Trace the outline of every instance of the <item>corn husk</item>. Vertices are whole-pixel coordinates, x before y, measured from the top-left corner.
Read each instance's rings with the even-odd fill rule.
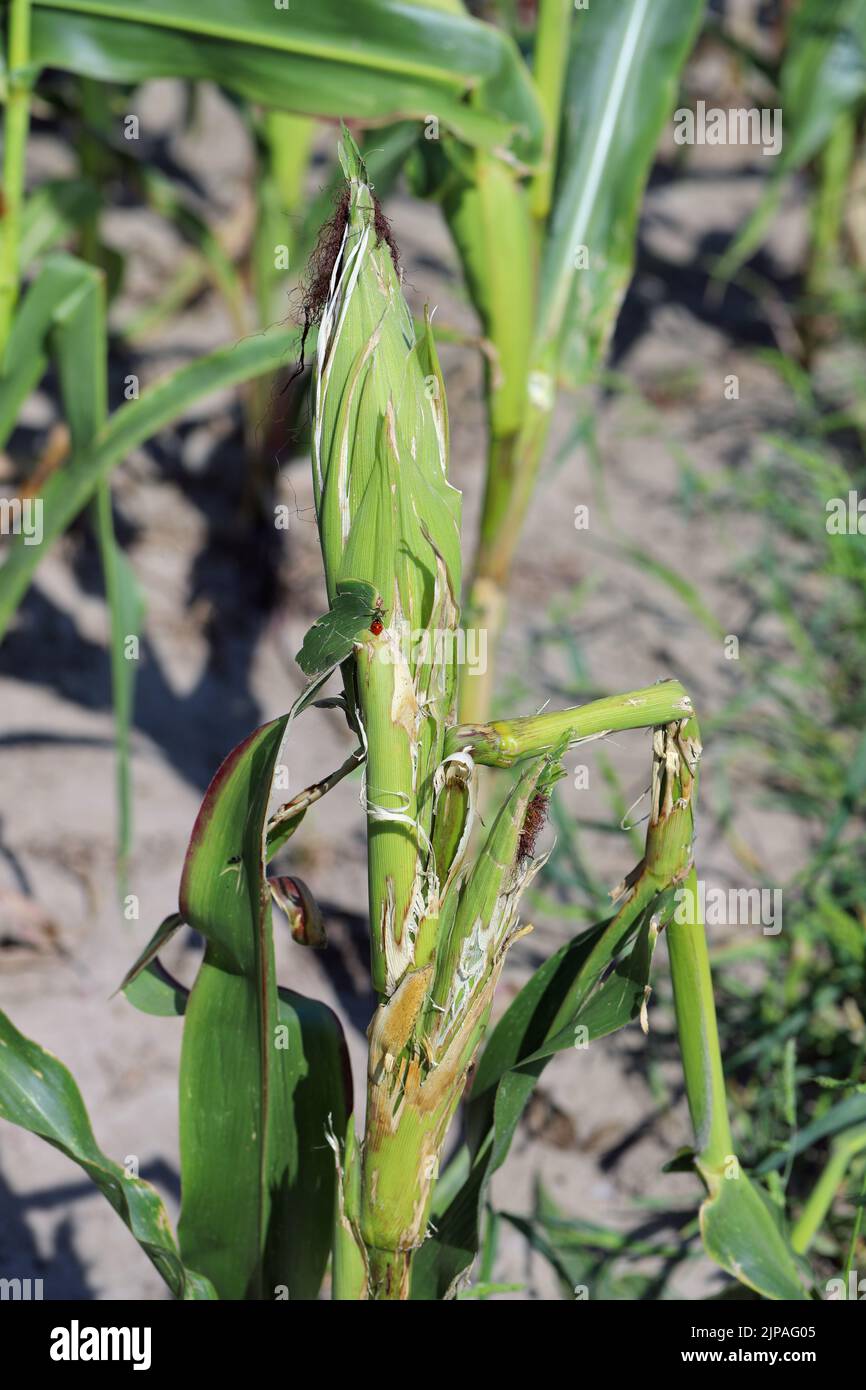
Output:
[[[314,402],[313,439],[314,490],[329,599],[333,605],[339,586],[350,580],[371,583],[379,600],[382,632],[366,631],[355,644],[355,664],[346,688],[367,748],[365,799],[369,832],[369,886],[373,982],[382,997],[390,996],[413,964],[420,925],[437,914],[439,890],[431,844],[435,770],[442,757],[446,726],[453,722],[460,584],[460,494],[447,482],[448,424],[444,390],[429,320],[417,334],[363,164],[351,137],[345,132],[340,154],[348,186],[348,209],[319,330]]]

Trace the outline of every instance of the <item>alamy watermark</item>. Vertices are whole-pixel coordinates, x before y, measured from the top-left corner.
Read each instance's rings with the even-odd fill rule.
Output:
[[[842,1277],[831,1278],[826,1284],[827,1301],[849,1300],[854,1301],[866,1301],[866,1278],[860,1276],[856,1269],[848,1270],[847,1281]]]
[[[782,150],[782,110],[778,108],[725,108],[707,107],[705,100],[699,100],[694,110],[689,107],[678,108],[674,114],[674,141],[680,145],[761,145],[763,156],[777,156]]]
[[[850,490],[846,498],[829,498],[824,506],[827,514],[825,526],[827,533],[833,535],[866,535],[866,498],[861,499],[856,490]]]
[[[42,1279],[20,1278],[0,1278],[0,1301],[41,1301],[44,1297]]]
[[[433,629],[411,629],[405,619],[390,628],[396,639],[381,646],[379,654],[382,662],[391,663],[401,660],[411,667],[421,664],[454,664],[467,670],[469,675],[484,675],[487,670],[487,630],[483,628]]]
[[[150,1327],[107,1327],[83,1326],[74,1318],[69,1326],[56,1326],[51,1332],[50,1359],[54,1361],[120,1361],[131,1362],[134,1370],[148,1370],[151,1365],[151,1343],[152,1331]]]
[[[39,498],[0,498],[0,535],[23,535],[25,545],[39,545],[43,538],[43,500]]]
[[[691,925],[701,921],[708,925],[760,925],[764,935],[778,935],[782,929],[782,889],[757,889],[708,887],[704,881],[698,880],[696,894],[688,886],[676,889],[674,918],[677,923]]]

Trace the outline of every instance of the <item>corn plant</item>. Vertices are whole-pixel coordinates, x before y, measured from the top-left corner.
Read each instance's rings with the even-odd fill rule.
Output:
[[[550,1057],[649,1016],[651,963],[661,933],[668,945],[684,1076],[695,1135],[694,1151],[677,1158],[703,1181],[702,1230],[707,1251],[725,1270],[766,1297],[804,1299],[809,1275],[790,1247],[781,1216],[737,1162],[728,1118],[706,941],[702,923],[675,912],[683,893],[697,904],[693,843],[701,742],[692,700],[674,679],[577,708],[492,722],[457,723],[461,540],[460,495],[448,481],[449,431],[445,390],[428,319],[417,329],[405,303],[389,230],[352,139],[345,133],[341,148],[346,191],[319,242],[307,306],[319,321],[313,400],[313,481],[329,608],[308,632],[297,658],[308,682],[289,713],[252,733],[217,770],[192,831],[175,911],[164,920],[122,984],[130,1003],[150,1014],[185,1017],[179,1081],[181,1210],[176,1240],[157,1194],[100,1152],[75,1083],[62,1064],[0,1017],[0,1115],[58,1146],[97,1183],[178,1298],[315,1298],[328,1267],[335,1300],[448,1299],[470,1278],[490,1179],[505,1160],[525,1103]],[[650,812],[644,855],[613,892],[613,915],[566,943],[538,969],[492,1028],[493,995],[507,955],[532,929],[520,916],[520,898],[547,858],[537,844],[567,748],[617,730],[652,730]],[[360,766],[367,831],[371,977],[378,1003],[369,1026],[364,1132],[358,1136],[344,1038],[330,1010],[277,983],[271,902],[285,912],[298,947],[322,945],[322,921],[311,889],[291,873],[268,876],[269,863],[334,786]],[[320,699],[342,708],[358,747],[340,766],[269,814],[273,775],[305,711]],[[163,967],[158,953],[184,922],[201,934],[205,954],[189,992]],[[449,1132],[474,1067],[460,1144],[447,1162]],[[482,827],[474,814],[482,776],[492,810]],[[338,671],[343,693],[321,694]]]
[[[760,247],[792,176],[813,166],[814,186],[811,213],[808,289],[813,293],[827,292],[827,277],[841,261],[846,219],[853,215],[859,194],[859,149],[866,98],[864,63],[866,56],[866,5],[860,0],[802,0],[788,15],[784,47],[771,69],[744,45],[737,45],[737,55],[775,85],[774,99],[784,113],[785,139],[759,204],[723,256],[716,272],[722,278],[730,277]],[[851,238],[855,262],[862,264],[860,237]]]

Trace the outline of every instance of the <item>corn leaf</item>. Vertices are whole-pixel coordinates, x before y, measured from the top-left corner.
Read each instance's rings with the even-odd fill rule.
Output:
[[[99,432],[92,449],[78,461],[75,469],[61,469],[49,478],[39,494],[44,503],[43,544],[38,547],[25,544],[22,534],[11,537],[6,560],[0,572],[0,638],[5,632],[44,552],[54,543],[93,496],[101,480],[133,450],[180,416],[193,404],[216,391],[274,371],[290,360],[298,340],[298,331],[278,327],[226,347],[165,376],[137,398],[118,408]],[[25,353],[34,336],[33,320],[59,277],[55,274],[43,287],[43,274],[29,294],[39,292],[39,303],[28,315],[19,333],[19,320],[31,304],[30,295],[25,299],[12,334],[9,360],[22,362],[20,372],[0,379],[0,443],[7,427],[11,430],[21,400],[40,378],[47,362],[47,355],[18,358],[19,345]]]
[[[100,205],[100,193],[94,183],[84,178],[51,180],[39,186],[27,200],[22,210],[21,233],[19,244],[19,269],[24,270],[36,259],[78,230],[82,222],[96,214]]]
[[[767,1156],[756,1168],[757,1173],[763,1173],[784,1167],[795,1157],[826,1138],[844,1133],[866,1121],[866,1094],[853,1094],[837,1102],[822,1114],[797,1130],[786,1147]]]
[[[140,1012],[156,1017],[183,1017],[190,991],[173,977],[157,957],[148,963],[124,989],[125,998]]]
[[[761,1188],[742,1170],[732,1169],[730,1174],[709,1173],[698,1161],[697,1166],[709,1188],[709,1195],[702,1205],[700,1215],[701,1228],[705,1249],[717,1263],[740,1281],[769,1299],[799,1301],[806,1300],[808,1296],[786,1234],[781,1228],[778,1214]]]
[[[266,1295],[282,1284],[292,1299],[316,1299],[331,1249],[336,1203],[336,1171],[333,1151],[324,1137],[352,1125],[352,1083],[343,1031],[337,1016],[325,1005],[281,986],[278,990],[278,1017],[282,1035],[286,1103],[282,1107],[282,1124],[273,1137],[287,1176],[275,1201],[265,1267]]]
[[[68,255],[59,254],[46,261],[38,276],[30,286],[16,313],[7,347],[3,373],[0,377],[0,448],[5,445],[16,423],[22,403],[39,382],[47,368],[50,352],[50,335],[54,324],[79,302],[83,289],[93,274],[83,263]],[[30,552],[42,547],[26,547]]]
[[[785,179],[808,164],[827,142],[840,115],[860,109],[866,99],[866,0],[802,0],[791,16],[791,30],[781,70],[779,99],[784,121],[784,141],[781,153],[770,161],[772,176],[760,202],[719,263],[716,274],[728,279],[760,244],[779,205]]]
[[[324,1138],[333,1126],[343,1133],[351,1107],[344,1041],[336,1017],[322,1005],[276,988],[270,901],[263,860],[265,820],[274,765],[281,751],[287,715],[256,731],[229,755],[211,782],[194,828],[181,883],[179,914],[206,939],[205,955],[186,1005],[180,1075],[182,1204],[179,1231],[182,1251],[209,1275],[222,1298],[315,1298],[328,1258],[336,1189],[334,1158]]]
[[[167,916],[156,930],[145,948],[125,976],[119,987],[131,1004],[142,1012],[158,1016],[180,1016],[184,1013],[189,991],[171,976],[158,959],[159,952],[171,939],[183,924],[180,914],[174,913]]]
[[[131,841],[131,805],[130,730],[132,723],[139,634],[144,615],[144,602],[131,565],[115,539],[109,479],[102,479],[97,489],[92,516],[99,546],[109,612],[111,685],[114,716],[118,819],[117,840],[118,882],[121,893],[125,891],[126,863]],[[86,291],[53,319],[52,348],[57,361],[64,410],[70,430],[72,453],[68,467],[74,471],[89,454],[107,415],[107,342],[103,275],[84,266]]]
[[[0,1117],[41,1137],[79,1165],[103,1193],[178,1299],[215,1299],[216,1295],[210,1281],[183,1264],[161,1199],[150,1184],[137,1177],[129,1176],[120,1165],[107,1158],[97,1145],[81,1095],[72,1076],[57,1058],[18,1032],[4,1013],[0,1013]]]
[[[126,992],[128,987],[157,957],[160,950],[171,940],[183,923],[181,915],[176,912],[167,916],[160,924],[137,959],[127,972],[119,987],[120,991]]]
[[[355,0],[350,9],[334,0],[284,8],[254,0],[154,0],[38,0],[33,12],[32,53],[34,66],[64,69],[104,81],[134,83],[150,78],[172,76],[212,80],[253,101],[303,114],[381,122],[407,117],[424,122],[433,111],[440,122],[469,143],[490,149],[510,146],[519,158],[531,162],[540,151],[542,119],[531,80],[509,35],[461,14],[395,0]]]
[[[11,371],[0,383],[0,434],[5,439],[13,425],[22,401],[39,380],[50,358],[56,362],[62,403],[71,438],[71,456],[65,467],[54,476],[70,486],[88,464],[106,420],[107,346],[104,279],[100,271],[71,256],[60,254],[47,261],[29,292],[14,322],[7,359]],[[118,863],[121,886],[130,842],[131,805],[129,747],[137,653],[127,646],[129,638],[137,639],[144,606],[131,567],[117,545],[113,527],[109,484],[103,477],[97,485],[94,521],[101,554],[110,619],[110,655],[116,738],[118,801]],[[0,573],[0,590],[4,590],[8,577],[6,565]],[[43,547],[26,546],[33,554],[34,564]]]
[[[682,66],[692,46],[703,11],[703,0],[621,0],[615,5],[593,4],[574,15],[571,58],[566,78],[557,180],[547,239],[542,258],[536,351],[539,365],[573,386],[583,380],[605,349],[632,271],[636,225],[644,188],[664,121],[670,114]],[[580,248],[586,247],[586,265],[581,262]]]

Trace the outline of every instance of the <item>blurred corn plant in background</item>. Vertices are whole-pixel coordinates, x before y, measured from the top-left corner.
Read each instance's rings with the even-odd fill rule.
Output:
[[[542,162],[533,170],[498,159],[443,130],[440,138],[418,144],[415,188],[440,202],[463,267],[466,283],[485,336],[486,397],[489,437],[483,509],[467,595],[466,622],[486,630],[489,655],[486,674],[465,683],[460,708],[464,719],[485,719],[491,711],[497,639],[504,621],[507,585],[520,533],[537,482],[559,389],[583,392],[582,411],[590,409],[585,393],[604,356],[631,273],[639,208],[664,121],[671,115],[682,67],[694,44],[704,10],[701,0],[634,0],[576,8],[569,0],[540,0],[533,31],[521,27],[517,10],[510,12],[516,40],[523,43],[544,111],[545,132]]]
[[[65,1068],[1,1017],[0,1114],[67,1152],[99,1185],[179,1298],[313,1298],[330,1260],[332,1297],[342,1300],[452,1297],[471,1277],[490,1180],[506,1158],[519,1118],[548,1059],[646,1017],[653,953],[662,932],[668,946],[678,1038],[696,1146],[675,1161],[698,1174],[707,1192],[699,1216],[705,1248],[725,1271],[765,1298],[806,1299],[810,1272],[787,1238],[784,1214],[739,1165],[729,1124],[706,940],[698,911],[693,842],[701,742],[691,699],[673,679],[573,709],[508,720],[457,724],[460,599],[460,495],[449,484],[448,408],[429,323],[417,330],[405,304],[389,231],[354,141],[345,132],[341,152],[347,188],[317,244],[305,303],[308,322],[318,322],[312,432],[314,491],[330,608],[309,630],[297,658],[309,682],[289,713],[253,733],[227,757],[209,787],[190,840],[177,903],[122,983],[130,1002],[152,1015],[185,1016],[180,1073],[181,1211],[177,1242],[155,1191],[107,1159],[96,1146],[78,1090]],[[519,916],[521,896],[546,861],[538,843],[568,747],[630,727],[652,730],[651,807],[642,858],[613,892],[614,914],[581,933],[543,962],[488,1034],[493,995],[506,952],[531,929]],[[371,975],[378,1002],[370,1027],[364,1135],[357,1135],[342,1029],[328,1009],[277,984],[270,900],[286,912],[296,942],[321,945],[322,921],[309,888],[293,875],[268,879],[267,864],[336,783],[362,764],[368,852]],[[339,669],[343,694],[323,699],[342,708],[359,744],[351,759],[269,815],[274,771],[299,720]],[[184,922],[204,940],[204,958],[189,992],[161,966],[159,951]],[[462,1137],[446,1164],[448,1132],[474,1065]],[[485,826],[474,826],[479,777],[487,777],[491,812]]]
[[[734,42],[723,26],[711,31],[732,48],[746,83],[772,99],[784,117],[784,141],[759,202],[720,259],[714,273],[722,280],[736,277],[751,283],[744,264],[760,249],[796,175],[807,176],[810,185],[807,265],[804,279],[802,301],[796,317],[802,358],[807,361],[818,341],[828,336],[828,313],[847,315],[852,296],[860,300],[866,263],[866,226],[863,215],[863,131],[866,108],[866,4],[861,0],[803,0],[783,11],[776,26],[774,51],[770,51],[740,34]]]

